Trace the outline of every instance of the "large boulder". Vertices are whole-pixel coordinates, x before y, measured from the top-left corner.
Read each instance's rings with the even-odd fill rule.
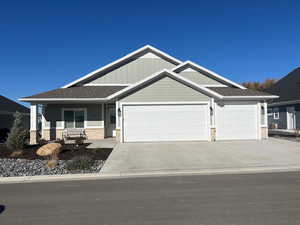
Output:
[[[59,143],[48,143],[50,144],[46,144],[39,148],[36,153],[38,154],[36,155],[43,156],[53,156],[58,155],[61,150],[62,145]]]

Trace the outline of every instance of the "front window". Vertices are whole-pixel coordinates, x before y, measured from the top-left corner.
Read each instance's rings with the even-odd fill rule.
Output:
[[[64,116],[65,128],[84,128],[84,110],[64,110]]]

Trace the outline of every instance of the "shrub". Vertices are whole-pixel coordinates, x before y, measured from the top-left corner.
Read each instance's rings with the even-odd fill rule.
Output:
[[[51,159],[53,160],[48,160],[46,164],[48,168],[55,168],[57,166],[58,162],[56,159]]]
[[[7,148],[11,150],[22,150],[24,147],[26,140],[28,137],[28,132],[23,126],[23,116],[21,113],[17,112],[14,115],[15,119],[13,125],[13,126],[7,138],[6,143]]]
[[[92,165],[93,167],[94,162],[90,157],[86,155],[81,155],[83,156],[76,156],[71,160],[67,161],[66,165],[66,169],[71,171],[74,170],[86,170],[91,169]]]

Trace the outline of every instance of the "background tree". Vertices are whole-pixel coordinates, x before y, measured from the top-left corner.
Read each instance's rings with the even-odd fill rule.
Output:
[[[13,125],[13,126],[8,136],[6,143],[7,148],[11,150],[22,151],[24,147],[26,139],[28,136],[28,131],[24,128],[23,123],[23,116],[20,112],[16,112],[14,115],[15,119]]]
[[[273,79],[267,79],[263,82],[246,82],[242,83],[243,86],[249,89],[260,91],[264,91],[274,85],[277,81],[278,80],[271,78]]]

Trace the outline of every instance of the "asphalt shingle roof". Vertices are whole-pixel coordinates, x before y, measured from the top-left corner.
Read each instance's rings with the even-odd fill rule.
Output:
[[[109,96],[125,88],[127,86],[79,86],[81,87],[60,88],[41,93],[26,97],[23,99],[32,98],[104,98]]]
[[[209,87],[211,90],[216,92],[221,95],[226,96],[270,96],[271,94],[265,92],[257,91],[249,89],[243,89],[228,87]]]
[[[1,95],[0,96],[0,111],[10,112],[14,112],[18,111],[22,113],[29,113],[30,109],[26,107],[11,100]]]
[[[275,99],[271,102],[278,102],[287,101],[300,100],[300,67],[294,70],[281,79],[273,85],[273,86],[265,91],[274,95],[278,95],[280,97],[277,99]]]

